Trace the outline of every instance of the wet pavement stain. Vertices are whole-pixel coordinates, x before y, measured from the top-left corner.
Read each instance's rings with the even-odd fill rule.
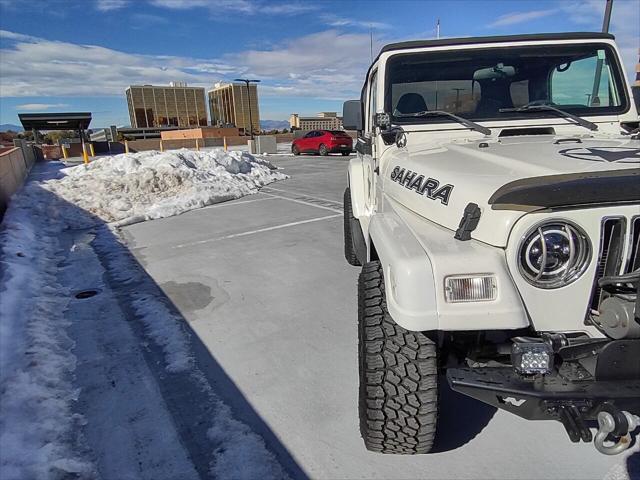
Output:
[[[225,290],[218,286],[217,281],[212,287],[199,282],[191,282],[179,283],[172,280],[161,285],[162,289],[178,308],[182,312],[189,311],[193,312],[207,308],[213,310],[225,303],[229,300],[229,295]]]

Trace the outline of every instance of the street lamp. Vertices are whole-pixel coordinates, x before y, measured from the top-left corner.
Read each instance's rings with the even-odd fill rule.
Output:
[[[455,108],[457,112],[459,108],[459,100],[460,92],[466,90],[465,88],[452,88],[456,93],[456,95]]]
[[[250,89],[249,87],[250,83],[259,83],[260,81],[261,80],[249,79],[235,79],[234,81],[240,82],[244,82],[246,86],[248,99],[249,116],[250,124],[251,139],[253,140],[254,138],[252,119],[252,115],[250,99]]]

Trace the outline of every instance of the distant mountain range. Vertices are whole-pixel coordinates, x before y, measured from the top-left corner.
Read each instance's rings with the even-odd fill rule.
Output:
[[[268,120],[261,120],[260,123],[262,130],[272,130],[277,129],[275,130],[289,129],[290,125],[288,121]]]
[[[0,132],[8,131],[21,132],[24,130],[21,126],[16,125],[12,124],[0,124]]]

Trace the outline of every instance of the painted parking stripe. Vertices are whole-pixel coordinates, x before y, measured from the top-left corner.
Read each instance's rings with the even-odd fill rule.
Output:
[[[306,197],[311,198],[329,203],[332,203],[338,205],[342,204],[338,201],[332,200],[320,197],[309,195],[298,191],[292,190],[286,190],[274,188],[275,187],[264,187],[263,189],[265,192],[274,191],[291,194],[293,195]]]
[[[203,207],[203,209],[207,209],[218,208],[237,205],[258,202],[270,200],[274,199],[273,195],[268,197],[248,200],[234,201],[223,202]]]
[[[324,205],[310,202],[302,200],[296,198],[292,198],[284,196],[267,193],[264,194],[270,195],[276,198],[310,206],[327,210],[337,213],[342,214],[343,212],[342,210]]]
[[[340,214],[318,217],[300,221],[287,223],[250,231],[234,234],[208,239],[176,245],[171,248],[178,249],[214,242],[240,237],[247,236],[270,231],[282,229],[315,222],[341,217],[342,217],[341,212]]]

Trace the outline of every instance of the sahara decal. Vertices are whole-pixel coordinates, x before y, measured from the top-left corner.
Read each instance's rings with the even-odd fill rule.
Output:
[[[454,186],[450,184],[446,184],[441,186],[438,180],[431,178],[425,178],[425,176],[409,170],[396,166],[391,173],[390,177],[392,181],[396,182],[408,189],[416,192],[417,194],[424,195],[433,200],[438,200],[444,205],[448,205],[449,199]]]

